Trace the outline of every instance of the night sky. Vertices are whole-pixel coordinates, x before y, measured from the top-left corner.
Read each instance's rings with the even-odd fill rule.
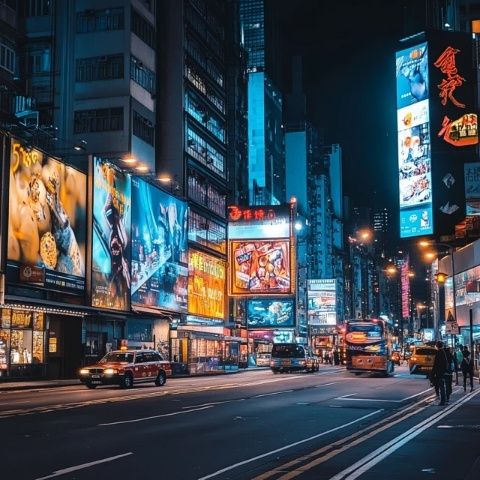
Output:
[[[307,109],[310,120],[318,127],[324,130],[326,144],[339,143],[343,149],[344,169],[344,192],[352,197],[352,205],[365,206],[386,206],[395,209],[398,195],[396,136],[395,56],[399,39],[405,36],[403,19],[407,11],[408,0],[336,0],[332,1],[306,0],[280,0],[282,16],[281,32],[282,36],[285,79],[284,92],[289,93],[290,57],[296,54],[304,56],[304,86],[307,96]]]

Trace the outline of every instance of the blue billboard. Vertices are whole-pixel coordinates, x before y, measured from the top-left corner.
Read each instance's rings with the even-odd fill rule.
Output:
[[[176,312],[187,312],[188,267],[187,248],[188,243],[187,230],[187,221],[188,211],[186,203],[174,197],[138,178],[133,178],[132,183],[132,274],[131,301],[133,305],[164,309]]]
[[[428,52],[427,43],[423,43],[398,52],[396,56],[397,114],[397,135],[400,215],[400,237],[404,238],[432,234],[433,232],[431,136],[429,111]]]
[[[275,328],[282,327],[294,327],[294,299],[263,299],[261,300],[251,300],[247,301],[247,323],[249,328],[258,328],[271,327]]]

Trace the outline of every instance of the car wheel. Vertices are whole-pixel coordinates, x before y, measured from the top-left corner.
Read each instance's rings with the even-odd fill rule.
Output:
[[[124,375],[121,385],[122,388],[128,389],[133,387],[133,376],[129,373],[128,373]]]
[[[94,389],[98,386],[96,385],[95,385],[89,382],[88,382],[84,384],[86,385],[86,387],[90,389]]]
[[[160,371],[157,376],[155,383],[156,386],[161,386],[165,385],[166,381],[166,375],[164,371]]]

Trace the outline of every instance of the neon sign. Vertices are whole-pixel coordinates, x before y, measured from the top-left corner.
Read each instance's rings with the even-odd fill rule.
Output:
[[[449,46],[443,52],[433,64],[443,73],[446,74],[447,78],[442,80],[440,84],[437,85],[440,90],[439,96],[440,96],[442,105],[446,105],[448,99],[456,106],[460,108],[465,108],[465,104],[458,101],[453,94],[457,87],[462,86],[466,79],[460,75],[459,75],[455,59],[456,54],[460,52],[460,50]]]

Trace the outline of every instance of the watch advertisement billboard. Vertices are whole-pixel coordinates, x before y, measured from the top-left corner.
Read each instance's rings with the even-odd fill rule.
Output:
[[[226,275],[226,266],[225,262],[210,255],[189,248],[188,255],[188,313],[194,315],[223,319],[225,318],[225,313],[226,301],[225,297]]]
[[[252,240],[250,241],[230,241],[231,265],[231,293],[239,295],[290,293],[291,287],[290,240],[274,240],[270,241],[260,240]]]
[[[308,316],[308,325],[336,325],[336,279],[312,279],[307,281]]]
[[[399,177],[400,229],[400,237],[404,238],[433,233],[431,141],[429,110],[429,89],[428,46],[425,42],[396,53],[397,120],[398,171]]]
[[[131,179],[129,175],[122,172],[108,162],[98,157],[93,158],[93,214],[92,237],[92,306],[109,309],[126,311],[130,309],[130,288],[131,284],[130,267],[130,255],[131,247],[130,242],[131,220]]]
[[[131,304],[155,308],[160,308],[177,312],[187,312],[187,307],[188,260],[187,255],[187,225],[188,213],[187,204],[140,179],[132,178],[132,257]]]
[[[7,256],[7,275],[12,281],[24,283],[28,282],[56,290],[82,293],[85,287],[86,204],[87,178],[85,174],[35,149],[27,148],[19,141],[12,138],[11,143],[9,190],[8,241]]]
[[[260,300],[251,300],[247,301],[247,320],[248,328],[259,328],[272,327],[276,328],[281,327],[293,327],[295,314],[294,307],[294,299],[262,299]]]

